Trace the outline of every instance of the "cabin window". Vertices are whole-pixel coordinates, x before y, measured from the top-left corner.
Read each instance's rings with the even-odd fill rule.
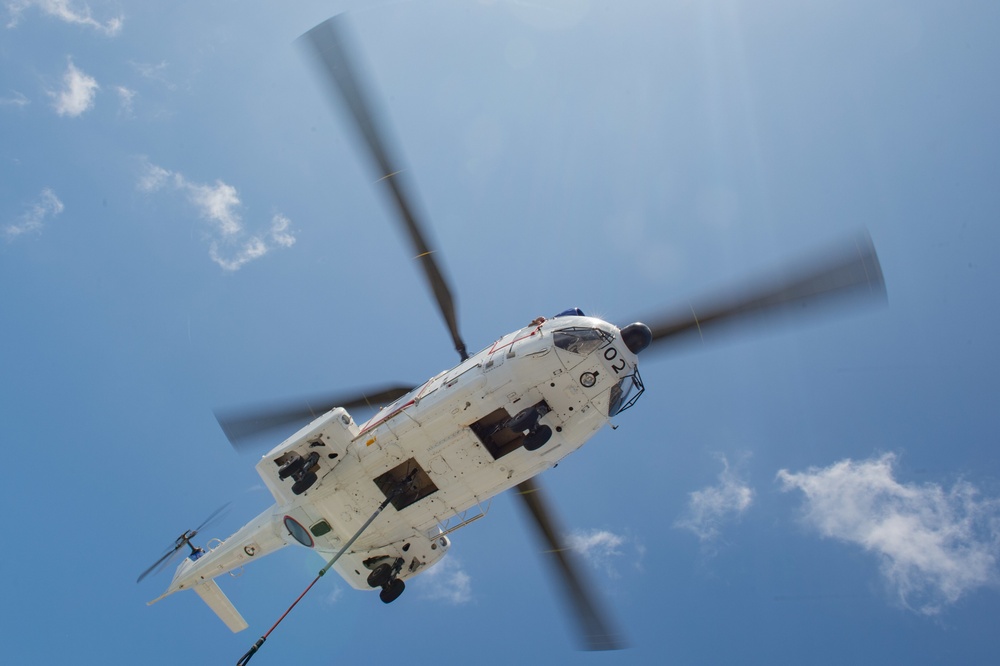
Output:
[[[598,329],[574,327],[554,332],[553,339],[556,347],[581,355],[587,355],[611,342],[612,335]]]
[[[320,521],[311,526],[310,530],[313,536],[318,537],[323,536],[331,531],[332,529],[328,522],[324,520],[320,520]]]

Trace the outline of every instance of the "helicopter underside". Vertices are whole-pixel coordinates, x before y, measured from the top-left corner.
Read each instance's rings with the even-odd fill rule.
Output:
[[[257,468],[280,504],[290,504],[289,511],[310,533],[299,542],[322,553],[334,552],[363,522],[371,511],[408,478],[406,490],[391,498],[392,508],[371,525],[334,568],[355,588],[368,589],[372,558],[402,559],[406,563],[397,576],[405,579],[441,558],[449,543],[439,535],[473,509],[479,511],[490,498],[553,466],[584,443],[608,421],[607,410],[613,375],[600,355],[567,354],[552,345],[552,332],[573,325],[606,325],[598,320],[582,317],[566,317],[518,330],[387,407],[358,429],[342,409],[324,416],[269,453]],[[316,481],[299,495],[291,493],[291,478],[277,478],[292,453],[303,458],[318,451],[313,468]],[[578,379],[586,372],[598,379],[585,388]]]

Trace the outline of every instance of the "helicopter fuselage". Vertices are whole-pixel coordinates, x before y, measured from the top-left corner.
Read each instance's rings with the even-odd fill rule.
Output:
[[[183,561],[165,595],[193,587],[234,631],[246,626],[212,579],[292,543],[315,551],[326,559],[341,549],[383,501],[392,502],[333,566],[354,589],[372,589],[370,575],[381,564],[391,564],[396,578],[405,579],[425,571],[444,556],[451,544],[446,534],[485,514],[490,498],[552,467],[587,441],[617,413],[631,405],[642,390],[635,356],[622,341],[619,328],[600,319],[573,314],[538,320],[509,334],[449,370],[441,373],[382,409],[360,427],[342,407],[327,412],[268,452],[255,467],[277,503],[198,558]]]

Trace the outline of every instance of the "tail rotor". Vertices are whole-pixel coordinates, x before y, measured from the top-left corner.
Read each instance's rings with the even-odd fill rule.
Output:
[[[188,556],[196,560],[204,551],[191,542],[202,529],[224,516],[231,503],[227,503],[217,509],[195,528],[186,531],[176,538],[174,542],[159,559],[139,575],[136,582],[138,583],[152,573],[158,573],[168,567],[182,551],[185,545],[189,547],[191,552]]]

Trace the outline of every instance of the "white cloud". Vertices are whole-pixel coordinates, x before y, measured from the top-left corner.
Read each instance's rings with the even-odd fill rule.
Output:
[[[286,231],[291,223],[288,218],[280,214],[275,214],[272,219],[272,223],[270,231],[270,236],[275,243],[284,247],[291,247],[295,242],[295,237]]]
[[[442,601],[457,605],[468,603],[472,600],[471,583],[471,577],[463,570],[460,562],[453,556],[447,556],[421,575],[419,579],[423,581],[424,586],[422,594],[425,598]]]
[[[675,527],[690,530],[699,538],[703,545],[710,546],[720,537],[722,524],[737,519],[752,505],[754,491],[740,479],[738,475],[731,469],[725,456],[719,456],[724,468],[718,476],[718,483],[690,493],[687,509],[684,515],[674,523]]]
[[[64,205],[50,188],[44,188],[41,193],[39,200],[32,204],[28,208],[20,217],[17,223],[9,225],[4,228],[4,233],[10,241],[26,233],[40,231],[47,219],[57,216],[64,210]]]
[[[0,98],[0,106],[14,106],[23,107],[29,104],[30,102],[26,96],[17,91],[11,90],[11,96]]]
[[[95,79],[78,69],[70,59],[64,78],[64,89],[57,93],[49,93],[55,98],[54,107],[59,115],[78,116],[93,107],[96,94],[99,86]]]
[[[213,185],[208,185],[186,182],[186,188],[190,199],[198,208],[202,216],[215,225],[218,232],[224,237],[233,237],[243,231],[242,221],[238,211],[241,203],[235,188],[219,180]]]
[[[115,92],[118,94],[120,103],[120,113],[126,117],[132,117],[133,113],[133,107],[134,99],[136,95],[136,91],[120,85],[115,87]]]
[[[949,491],[936,484],[901,484],[893,476],[896,455],[886,454],[880,457],[858,462],[847,459],[825,468],[811,468],[799,474],[782,469],[777,475],[785,490],[799,489],[806,495],[803,510],[805,522],[824,536],[856,544],[879,557],[883,574],[892,592],[903,606],[932,616],[970,591],[998,582],[997,564],[1000,553],[1000,500],[981,498],[977,489],[969,483],[959,481]]]
[[[575,530],[565,537],[568,548],[580,554],[592,567],[602,570],[611,579],[622,578],[617,565],[622,558],[627,558],[630,565],[637,571],[642,571],[646,548],[635,535],[621,535],[605,529],[592,529],[588,530]]]
[[[614,533],[607,530],[593,529],[589,531],[575,531],[567,536],[567,545],[582,556],[592,565],[605,571],[612,578],[620,578],[620,575],[614,565],[615,560],[625,554],[623,548],[627,541],[626,537]],[[643,549],[637,547],[640,560]]]
[[[234,248],[220,249],[220,243],[216,241],[211,242],[209,252],[211,259],[225,270],[230,271],[236,271],[245,264],[266,254],[269,248],[259,237],[252,237]]]
[[[343,595],[344,589],[342,586],[335,584],[330,592],[326,595],[324,600],[327,605],[334,605],[340,600]]]
[[[142,164],[140,177],[137,186],[140,191],[149,193],[154,192],[162,188],[171,178],[173,174],[169,171],[163,168],[146,161]]]
[[[93,18],[89,6],[85,4],[76,7],[68,0],[7,0],[5,4],[10,14],[10,19],[7,26],[9,28],[16,26],[22,12],[31,7],[37,7],[45,14],[71,24],[83,25],[93,28],[106,35],[111,36],[117,35],[121,31],[123,24],[123,17],[119,16],[109,19],[103,23]]]
[[[242,204],[236,188],[220,180],[211,185],[189,181],[183,174],[170,171],[144,160],[140,172],[137,188],[141,191],[151,193],[168,186],[183,193],[202,218],[209,222],[209,257],[226,271],[236,271],[247,263],[263,256],[276,247],[291,247],[297,240],[289,231],[291,220],[279,213],[274,214],[269,228],[265,233],[250,234],[246,231],[240,211]]]

